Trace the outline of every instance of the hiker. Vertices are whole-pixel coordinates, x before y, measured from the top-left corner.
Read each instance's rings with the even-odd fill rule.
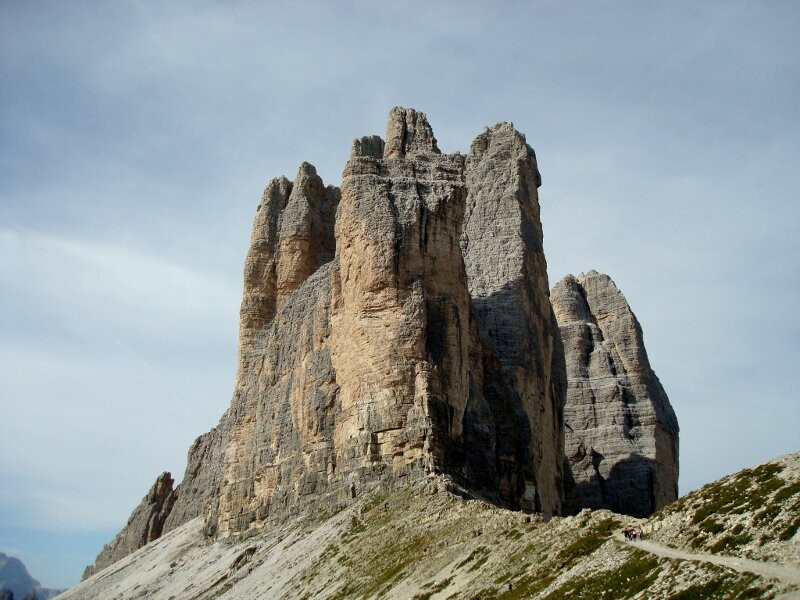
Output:
[[[627,541],[634,541],[639,538],[639,533],[635,529],[630,527],[626,527],[623,531],[625,537]]]

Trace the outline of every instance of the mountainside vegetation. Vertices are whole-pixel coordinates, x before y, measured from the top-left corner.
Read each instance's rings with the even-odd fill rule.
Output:
[[[449,481],[436,477],[394,490],[374,489],[341,511],[309,513],[237,538],[213,541],[203,536],[201,519],[193,520],[84,581],[62,597],[66,600],[85,598],[297,598],[301,599],[400,598],[422,600],[535,598],[539,600],[653,598],[673,600],[714,598],[727,599],[791,597],[800,590],[800,565],[796,524],[800,513],[800,457],[797,453],[739,472],[685,496],[646,521],[604,510],[584,510],[575,516],[544,520],[541,515],[507,510],[454,493]],[[621,533],[625,527],[634,528],[643,538],[628,543]]]

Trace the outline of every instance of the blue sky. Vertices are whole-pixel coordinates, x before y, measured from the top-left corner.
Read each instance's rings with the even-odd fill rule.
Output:
[[[33,2],[0,2],[0,419],[5,445],[0,457],[0,550],[19,556],[44,585],[71,586],[163,469],[181,477],[189,443],[215,423],[229,403],[233,382],[241,272],[254,211],[266,181],[282,173],[292,178],[303,159],[315,164],[326,183],[338,183],[353,137],[383,132],[389,107],[403,105],[426,111],[443,151],[465,150],[485,125],[511,120],[536,150],[543,178],[542,216],[551,284],[564,275],[594,268],[612,275],[643,324],[648,353],[681,421],[681,492],[776,455],[800,449],[800,408],[794,380],[800,360],[800,168],[800,9],[795,2],[379,3]]]

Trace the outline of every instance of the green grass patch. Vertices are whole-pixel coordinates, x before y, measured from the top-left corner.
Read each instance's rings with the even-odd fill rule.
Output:
[[[517,529],[510,529],[503,532],[504,537],[510,540],[516,540],[521,538],[525,534]]]
[[[647,553],[637,550],[631,550],[628,560],[617,568],[607,571],[603,571],[589,577],[579,577],[566,582],[546,596],[544,600],[597,600],[601,599],[620,600],[632,597],[649,588],[657,578],[661,570],[658,560]]]
[[[531,598],[550,585],[555,578],[553,574],[547,575],[530,574],[530,573],[509,580],[507,579],[495,587],[484,588],[467,597],[470,598],[479,598],[482,600],[521,600]],[[511,589],[508,588],[510,583]]]
[[[469,572],[473,572],[477,570],[483,566],[489,559],[489,554],[483,556],[470,566],[468,570]]]
[[[386,502],[389,497],[389,494],[382,494],[376,493],[376,494],[367,500],[366,500],[361,509],[361,513],[365,514],[382,505]]]
[[[725,536],[712,545],[710,547],[710,551],[715,553],[729,551],[746,545],[752,542],[753,538],[747,533],[742,533],[738,534],[733,534]]]
[[[424,588],[430,588],[429,590],[413,596],[412,600],[428,600],[434,595],[441,592],[447,588],[451,583],[453,578],[451,577],[444,580],[439,583],[434,585],[430,584],[425,584]]]
[[[488,552],[487,548],[481,546],[472,551],[464,560],[459,563],[456,567],[458,569],[462,568],[471,562],[482,556]]]
[[[559,569],[566,569],[582,558],[591,554],[606,542],[620,527],[622,523],[612,518],[608,518],[601,521],[584,535],[581,536],[570,544],[559,553],[556,559],[556,563]]]
[[[778,476],[784,467],[777,464],[767,464],[751,469],[746,469],[731,479],[706,485],[694,495],[705,503],[696,510],[691,521],[707,534],[716,535],[724,531],[724,524],[720,523],[719,518],[729,515],[753,513],[752,524],[762,526],[773,521],[783,510],[782,502],[796,493],[796,484],[788,484]],[[714,543],[710,550],[731,549],[747,544],[752,541],[748,536],[734,534]],[[695,548],[704,546],[706,542],[702,540],[694,540],[690,545]]]
[[[713,599],[728,600],[739,600],[763,598],[771,586],[764,587],[756,583],[758,576],[751,574],[741,574],[737,576],[729,575],[699,584],[694,585],[669,597],[668,600],[709,600]]]

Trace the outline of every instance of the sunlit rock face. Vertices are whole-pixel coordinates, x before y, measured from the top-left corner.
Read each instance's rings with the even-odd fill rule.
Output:
[[[609,276],[592,271],[575,277],[570,274],[555,285],[550,295],[563,340],[567,367],[568,388],[564,416],[566,425],[565,448],[571,473],[567,485],[570,508],[605,508],[639,517],[646,516],[677,498],[678,466],[678,423],[666,393],[650,365],[644,345],[641,326],[621,293]]]
[[[283,264],[286,247],[295,252],[290,262],[301,275],[284,281],[298,281],[319,256],[332,258],[282,298],[279,277],[252,280],[253,298],[275,299],[275,316],[252,320],[244,308],[242,331],[253,332],[241,350],[238,388],[231,408],[220,490],[208,514],[208,532],[220,535],[242,532],[276,516],[317,505],[343,502],[378,480],[393,485],[432,474],[446,475],[456,484],[506,506],[531,508],[555,515],[561,510],[563,363],[549,300],[536,189],[539,177],[533,153],[514,128],[505,123],[478,137],[469,156],[441,154],[424,113],[398,107],[389,114],[386,141],[373,135],[354,141],[339,193],[323,193],[321,181],[303,195],[323,207],[335,197],[337,211],[317,229],[333,233],[333,256],[312,248],[313,244],[273,244],[262,262],[252,248],[247,263]],[[285,183],[276,179],[278,206],[286,199]],[[464,233],[487,227],[479,244]],[[492,269],[492,259],[503,255],[502,269]],[[289,192],[285,212],[298,185],[297,179]],[[269,236],[253,232],[254,245]],[[509,173],[498,187],[494,180],[503,172]],[[256,228],[270,222],[258,215]]]

